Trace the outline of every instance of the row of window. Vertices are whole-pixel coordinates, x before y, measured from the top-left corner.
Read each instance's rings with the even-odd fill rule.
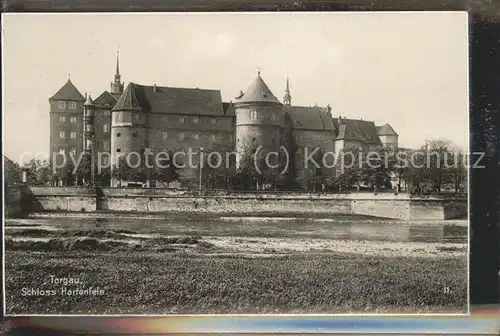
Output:
[[[77,117],[75,116],[69,117],[70,123],[76,124],[77,122]],[[67,121],[66,116],[59,116],[59,122],[64,123]],[[104,116],[110,117],[110,112],[111,111],[108,110],[104,111]]]
[[[66,106],[66,102],[64,101],[58,101],[58,108],[60,109],[64,109]],[[70,101],[68,105],[69,105],[69,109],[76,109],[76,102]]]
[[[70,153],[74,155],[76,154],[76,147],[70,147],[69,149],[64,147],[62,147],[59,149],[59,153],[64,155],[68,153]],[[103,146],[103,150],[108,151],[110,150],[110,142],[106,140],[104,141],[102,141]]]
[[[70,119],[70,123],[76,124],[77,122],[77,117],[74,116],[69,118]],[[65,123],[66,121],[66,116],[59,116],[59,120],[61,123]]]
[[[259,111],[254,109],[251,109],[249,112],[249,119],[252,120],[257,120],[259,117]],[[271,119],[272,121],[276,121],[278,120],[278,116],[276,112],[274,110],[271,114]]]
[[[102,125],[103,133],[109,133],[110,129],[110,125],[108,124],[104,124]],[[65,139],[66,133],[65,131],[60,131],[60,139]],[[76,132],[71,132],[70,134],[70,138],[72,139],[76,139]],[[85,129],[88,131],[91,131],[91,126],[93,125],[86,125]],[[73,138],[73,134],[75,134],[74,136]]]
[[[185,135],[184,132],[181,132],[177,133],[177,138],[179,141],[183,141],[185,139]],[[168,132],[164,131],[160,132],[160,137],[164,139],[167,139],[169,135]],[[194,140],[198,140],[199,138],[199,133],[192,133],[192,137]],[[216,139],[216,135],[215,134],[211,134],[209,138],[210,138],[211,141],[214,141]]]
[[[185,123],[186,121],[186,117],[182,116],[177,117],[171,116],[170,117],[165,115],[166,116],[162,116],[162,122],[167,122],[172,118],[178,118],[179,123]],[[192,117],[192,120],[193,124],[199,124],[199,117]],[[211,124],[215,124],[217,123],[217,119],[215,118],[211,118],[210,121]]]

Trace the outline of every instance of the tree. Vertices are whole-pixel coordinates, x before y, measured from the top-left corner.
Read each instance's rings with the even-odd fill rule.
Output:
[[[428,177],[431,182],[433,191],[438,193],[441,192],[441,187],[442,185],[448,159],[450,155],[450,150],[451,142],[446,140],[433,140],[426,143],[426,151],[428,155]]]
[[[178,181],[180,176],[178,170],[178,168],[173,161],[173,153],[169,150],[162,158],[160,154],[157,155],[157,159],[153,166],[152,178],[159,181],[167,184],[167,187],[171,182]]]
[[[147,179],[148,173],[147,169],[143,165],[136,167],[131,167],[128,163],[125,157],[121,156],[118,160],[118,163],[112,171],[112,177],[120,181],[124,181],[143,182]]]
[[[467,178],[467,164],[466,160],[467,158],[465,153],[463,149],[456,147],[451,147],[450,150],[451,158],[448,160],[446,170],[447,173],[453,183],[455,192],[459,192],[461,186]]]
[[[396,168],[396,164],[397,162],[393,151],[388,148],[382,148],[376,151],[370,151],[364,158],[362,168],[363,180],[373,187],[374,191],[377,192],[383,188],[388,189],[392,189],[391,178],[393,173]]]
[[[209,152],[204,152],[203,160],[204,160],[202,171],[202,182],[205,188],[224,188],[229,189],[231,185],[231,180],[235,177],[236,169],[236,152],[232,149],[233,145],[222,138],[218,138],[212,145]]]
[[[314,154],[305,152],[305,148],[301,148],[298,153],[297,156],[299,162],[298,165],[297,184],[310,191],[314,192],[322,190],[322,186],[326,184],[326,177],[324,173],[323,161],[324,151],[320,148],[314,148],[313,150]],[[305,162],[306,156],[310,156],[312,154],[311,160]]]
[[[48,182],[51,181],[53,173],[52,172],[50,163],[47,161],[43,161],[36,158],[32,158],[24,167],[26,169],[27,179],[27,183],[31,185],[44,185]]]

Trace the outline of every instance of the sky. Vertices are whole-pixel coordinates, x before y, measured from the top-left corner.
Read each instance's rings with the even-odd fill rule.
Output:
[[[399,135],[400,147],[418,148],[427,140],[444,139],[468,149],[468,37],[467,14],[462,12],[281,13],[238,13],[38,14],[4,14],[2,18],[3,136],[4,153],[15,161],[49,151],[49,98],[67,81],[68,75],[82,94],[89,93],[95,98],[109,87],[114,75],[117,49],[120,54],[120,68],[123,81],[147,85],[219,89],[224,101],[229,101],[247,88],[260,70],[262,77],[276,96],[282,99],[288,75],[293,105],[308,106],[331,106],[334,116],[372,120],[379,126],[389,122]]]

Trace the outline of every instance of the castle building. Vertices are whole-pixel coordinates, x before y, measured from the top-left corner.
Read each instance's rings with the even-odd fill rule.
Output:
[[[332,107],[307,106],[293,106],[288,77],[282,102],[272,93],[259,72],[245,92],[241,92],[233,101],[223,102],[220,90],[143,85],[131,82],[125,87],[121,79],[118,54],[115,74],[109,91],[105,91],[94,100],[89,95],[83,96],[69,79],[50,100],[50,152],[65,155],[71,153],[77,156],[86,151],[93,150],[103,154],[103,165],[116,164],[120,156],[136,153],[136,161],[147,152],[158,152],[185,153],[189,150],[194,153],[194,159],[200,151],[222,145],[241,154],[248,147],[262,147],[266,151],[279,151],[285,137],[291,134],[297,149],[318,147],[324,152],[338,152],[351,148],[361,148],[375,149],[385,146],[394,148],[398,146],[398,135],[388,123],[379,127],[372,121],[332,117]],[[180,172],[182,185],[188,186],[198,184],[197,168],[187,165]],[[181,165],[187,156],[177,154],[176,162]]]

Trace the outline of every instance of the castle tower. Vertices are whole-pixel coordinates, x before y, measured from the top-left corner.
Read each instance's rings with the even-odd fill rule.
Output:
[[[93,146],[94,134],[94,127],[93,123],[94,115],[94,105],[90,95],[88,95],[86,100],[84,104],[83,123],[83,133],[84,137],[83,146],[83,151],[88,154],[90,154]]]
[[[114,80],[111,84],[110,93],[115,94],[119,94],[123,93],[124,85],[121,81],[121,77],[119,69],[119,52],[117,52],[116,69],[115,75],[114,76]]]
[[[285,94],[283,98],[283,104],[289,106],[291,105],[291,95],[289,87],[289,80],[287,76],[286,86],[285,93]]]
[[[115,105],[112,110],[111,135],[111,157],[112,169],[114,169],[119,162],[119,157],[124,157],[128,158],[128,163],[133,167],[144,166],[145,154],[147,146],[147,117],[139,98],[143,96],[142,87],[133,83],[129,83]],[[116,186],[117,181],[112,181],[112,186]]]
[[[284,125],[284,117],[283,106],[273,94],[262,78],[259,71],[255,79],[242,96],[235,101],[236,126],[236,150],[238,154],[237,167],[241,162],[242,154],[252,154],[259,147],[264,150],[258,152],[264,156],[266,152],[273,151],[279,152]]]
[[[53,96],[49,98],[50,110],[50,161],[55,164],[59,165],[70,161],[68,155],[72,155],[76,158],[80,156],[83,146],[83,136],[82,132],[83,128],[83,114],[85,98],[78,90],[68,76],[68,80]]]

